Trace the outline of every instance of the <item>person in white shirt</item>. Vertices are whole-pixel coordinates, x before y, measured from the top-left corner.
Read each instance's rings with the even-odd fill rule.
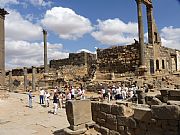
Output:
[[[71,93],[68,91],[66,95],[66,100],[71,100]]]
[[[105,93],[105,89],[103,87],[101,90],[101,95],[102,99],[105,99],[106,94]]]
[[[78,95],[82,100],[82,91],[79,87],[78,90]]]
[[[107,91],[108,98],[108,102],[110,102],[111,98],[111,89],[109,87]]]
[[[74,87],[72,87],[71,92],[71,99],[74,99],[75,97],[75,91]]]
[[[122,94],[121,91],[121,87],[118,87],[116,90],[117,94],[116,92],[116,100],[120,99]]]
[[[125,88],[122,88],[122,98],[125,99],[126,99],[127,93],[126,95],[127,91],[127,87],[123,87]]]
[[[44,104],[44,99],[45,91],[42,87],[40,90],[40,104]]]
[[[85,99],[85,89],[82,89],[82,99]]]
[[[45,101],[46,107],[49,107],[49,102],[50,98],[49,100],[50,96],[50,94],[47,90],[45,93]]]

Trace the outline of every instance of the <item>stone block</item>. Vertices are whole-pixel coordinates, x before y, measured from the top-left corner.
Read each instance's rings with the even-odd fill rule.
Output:
[[[149,106],[150,105],[162,105],[162,103],[158,98],[154,97],[151,99]]]
[[[115,115],[107,114],[107,116],[106,127],[110,129],[111,130],[117,130],[117,119]]]
[[[103,119],[99,119],[99,122],[100,126],[106,126],[106,121]]]
[[[135,135],[135,129],[132,129],[128,127],[125,127],[125,135]]]
[[[92,113],[92,120],[96,122],[97,122],[98,114],[96,113]]]
[[[94,128],[97,132],[100,132],[100,126],[97,124],[96,125],[95,123]]]
[[[71,126],[72,125],[76,126],[78,125],[87,123],[92,121],[91,108],[91,104],[90,100],[69,100],[71,101],[67,101],[66,104],[66,112],[67,118]]]
[[[147,130],[138,128],[136,129],[135,130],[135,135],[147,135],[146,132],[146,131]],[[155,135],[153,134],[148,134],[151,135]]]
[[[119,105],[124,105],[128,107],[131,107],[132,106],[132,102],[122,101],[116,101],[116,104]]]
[[[133,129],[137,128],[137,124],[135,119],[129,117],[127,122],[127,126],[132,129]]]
[[[121,134],[125,133],[125,127],[123,126],[117,126],[117,131]]]
[[[155,127],[157,128],[149,129],[146,131],[146,135],[164,135],[163,132],[162,128],[161,128]],[[138,135],[140,135],[139,133]]]
[[[117,119],[118,125],[125,126],[127,125],[128,119],[127,117],[123,116],[117,116]]]
[[[109,135],[109,129],[102,126],[100,128],[100,133],[103,135]]]
[[[163,106],[159,105],[153,105],[151,108],[152,114],[154,119],[155,118],[162,120],[179,120],[180,108],[179,106],[171,105],[161,105]]]
[[[146,123],[146,127],[149,129],[151,129],[155,127],[158,127],[157,124],[157,120],[155,119],[151,119],[150,121]],[[160,128],[161,126],[162,125],[159,126]]]
[[[116,131],[112,130],[110,130],[109,133],[109,135],[120,135],[120,133]]]
[[[83,134],[88,130],[86,128],[80,129],[75,131],[68,128],[64,128],[66,129],[63,129],[64,134],[67,135],[78,135]],[[61,134],[61,133],[60,132],[60,134]]]
[[[106,120],[107,115],[106,114],[105,112],[99,112],[98,114],[98,118]]]
[[[70,129],[75,131],[78,130],[86,128],[85,124],[81,124],[79,125],[70,125],[69,129],[70,127]]]
[[[113,115],[124,116],[128,117],[133,115],[134,112],[132,108],[130,107],[124,106],[126,105],[120,104],[122,105],[112,105],[111,107],[111,111]]]
[[[146,122],[140,121],[138,123],[138,127],[143,130],[147,130],[147,126]]]
[[[168,96],[163,96],[162,99],[163,102],[167,103],[168,99],[169,100]]]
[[[147,108],[134,108],[134,119],[141,121],[149,121],[151,118],[152,114],[151,113],[151,109]]]
[[[168,125],[171,126],[178,127],[179,123],[179,121],[177,120],[167,120]]]
[[[161,94],[161,96],[167,96],[169,94],[169,90],[167,89],[162,89],[164,90],[160,90]]]
[[[101,105],[100,103],[100,110],[103,112],[110,114],[111,112],[111,104],[106,103],[102,103]]]
[[[95,101],[91,101],[91,107],[92,111],[98,112],[97,111],[99,112],[100,110],[100,103]]]
[[[161,125],[162,129],[167,129],[168,125],[168,124],[167,120],[161,120]]]
[[[169,131],[176,132],[176,134],[179,130],[180,129],[176,126],[168,126],[163,130],[165,131]]]
[[[173,96],[180,97],[180,90],[170,90],[169,92],[169,96]]]
[[[178,101],[168,100],[167,103],[169,105],[176,105],[180,106],[180,101]]]
[[[86,123],[85,125],[87,129],[92,128],[94,128],[94,125],[97,124],[93,121]]]
[[[179,135],[179,132],[170,131],[166,131],[166,133],[165,131],[163,135]]]

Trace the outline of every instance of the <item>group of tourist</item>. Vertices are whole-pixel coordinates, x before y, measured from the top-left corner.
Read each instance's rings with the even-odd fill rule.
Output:
[[[49,107],[49,105],[50,97],[52,96],[53,103],[54,107],[54,112],[52,113],[57,114],[58,108],[62,109],[65,102],[65,101],[70,100],[72,100],[76,98],[83,99],[85,99],[85,90],[83,88],[79,87],[76,89],[75,87],[71,87],[65,90],[61,89],[60,89],[57,87],[55,87],[53,94],[51,94],[46,90],[44,88],[40,88],[39,95],[39,101],[40,99],[39,103],[42,105],[46,105],[44,106]],[[29,107],[32,108],[32,101],[33,97],[31,89],[28,94],[29,103]]]
[[[130,86],[126,85],[122,86],[123,85],[115,85],[117,86],[113,85],[113,86],[102,87],[101,92],[101,99],[104,99],[102,100],[107,99],[108,101],[115,100],[124,100],[128,98],[137,98],[137,96],[136,91],[140,89],[145,92],[148,92],[148,87],[146,83],[144,86],[144,87],[139,88],[138,86],[134,85],[128,85]]]

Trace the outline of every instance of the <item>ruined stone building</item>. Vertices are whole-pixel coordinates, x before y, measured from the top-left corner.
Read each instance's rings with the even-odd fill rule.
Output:
[[[142,1],[146,6],[147,13],[148,31],[148,42],[146,45],[144,42],[144,37],[143,24],[142,17],[141,0],[137,0],[138,15],[139,35],[139,42],[137,41],[134,43],[130,45],[120,46],[114,46],[110,48],[104,49],[98,49],[97,52],[97,65],[98,69],[97,72],[98,74],[103,73],[116,73],[114,74],[118,76],[118,74],[125,76],[130,74],[131,73],[134,75],[139,73],[142,69],[141,70],[141,66],[143,66],[144,70],[147,75],[158,74],[172,73],[176,71],[180,71],[180,51],[178,50],[169,48],[162,46],[162,44],[159,33],[158,33],[157,29],[153,15],[152,10],[153,9],[151,1],[144,0]]]
[[[99,49],[97,50],[97,54],[98,60],[97,58],[98,68],[99,72],[104,73],[109,73],[126,74],[133,73],[135,74],[138,69],[140,65],[139,44],[135,43],[131,45],[119,46],[115,46],[110,48],[104,49]],[[145,64],[147,68],[147,73],[150,74],[157,74],[172,73],[180,70],[180,65],[179,67],[180,59],[180,51],[175,49],[171,49],[157,44],[156,45],[146,44],[145,47],[145,52],[144,56],[145,60]]]
[[[82,66],[88,66],[94,63],[95,63],[96,59],[96,58],[95,54],[88,53],[83,51],[84,52],[76,53],[71,53],[69,54],[69,58],[62,59],[56,60],[50,60],[50,68],[60,69],[59,68],[59,67],[67,65]]]

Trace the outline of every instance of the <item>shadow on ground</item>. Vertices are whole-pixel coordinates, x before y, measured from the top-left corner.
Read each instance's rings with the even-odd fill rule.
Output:
[[[56,130],[58,131],[53,132],[53,135],[65,135],[64,130],[62,129],[60,130]]]

